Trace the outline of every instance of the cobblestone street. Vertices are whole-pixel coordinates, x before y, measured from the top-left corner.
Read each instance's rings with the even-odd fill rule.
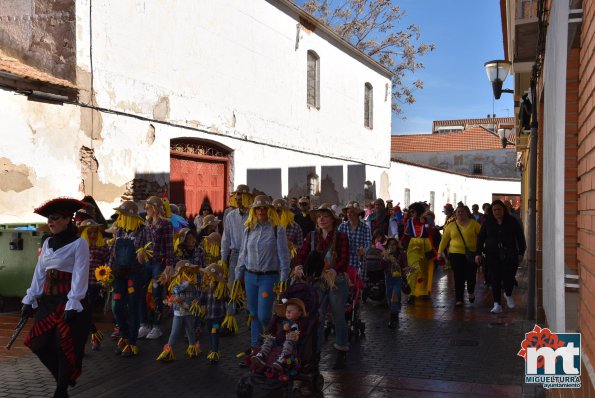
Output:
[[[346,371],[335,371],[331,369],[334,353],[328,343],[321,361],[321,367],[325,378],[324,397],[536,397],[532,389],[523,387],[524,366],[521,358],[516,355],[524,335],[534,325],[522,320],[523,305],[498,315],[490,315],[491,299],[485,295],[491,293],[480,281],[475,305],[468,304],[463,308],[455,308],[451,290],[452,277],[439,270],[436,277],[432,299],[404,306],[399,327],[396,331],[386,328],[385,309],[382,304],[370,301],[362,306],[362,317],[366,323],[366,337],[358,341],[353,341]],[[181,338],[176,348],[177,359],[174,363],[163,364],[155,361],[168,333],[158,341],[140,341],[140,356],[133,358],[121,358],[112,353],[113,343],[107,340],[101,352],[88,351],[84,361],[84,371],[76,387],[71,389],[71,397],[143,397],[164,396],[191,397],[233,397],[238,379],[247,371],[238,367],[235,354],[245,348],[248,340],[247,330],[244,326],[238,335],[221,338],[222,359],[218,365],[209,365],[204,356],[195,361],[184,358],[184,344]],[[11,351],[4,351],[0,364],[0,397],[50,397],[55,386],[51,376],[35,356],[31,355],[22,342],[24,332]],[[3,314],[1,338],[4,343],[10,332],[9,327],[17,322],[17,314]],[[516,293],[517,302],[522,302],[524,291],[523,268],[519,270],[520,286]],[[203,348],[208,349],[207,338],[202,337]],[[101,323],[107,333],[111,324]]]

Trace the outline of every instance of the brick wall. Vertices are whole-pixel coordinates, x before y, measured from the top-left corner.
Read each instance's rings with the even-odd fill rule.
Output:
[[[566,121],[565,125],[566,129],[565,148],[565,190],[564,213],[564,240],[565,244],[564,255],[564,262],[574,273],[578,273],[577,254],[577,220],[578,208],[577,177],[578,165],[577,160],[578,138],[578,119],[579,79],[580,48],[569,48],[567,68],[566,101]]]
[[[577,241],[578,245],[577,254],[579,273],[581,277],[581,283],[579,315],[579,328],[582,334],[582,343],[583,357],[588,357],[591,364],[595,364],[595,217],[595,104],[592,96],[595,86],[595,60],[593,56],[595,49],[595,1],[583,1],[583,23],[581,35],[581,41],[578,92],[578,127],[577,154],[578,166],[577,170],[578,182],[577,188],[578,196]],[[583,366],[583,386],[589,382],[586,376],[586,370]],[[593,396],[593,387],[589,386],[591,396]]]

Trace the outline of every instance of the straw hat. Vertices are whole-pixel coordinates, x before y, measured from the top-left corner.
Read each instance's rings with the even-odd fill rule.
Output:
[[[248,185],[241,184],[237,186],[236,190],[231,193],[233,194],[251,194],[250,189]]]
[[[253,203],[251,207],[251,208],[266,207],[273,207],[273,205],[271,199],[266,195],[257,195],[254,199]]]
[[[135,202],[131,201],[124,201],[117,207],[113,209],[120,213],[119,214],[126,216],[136,217],[141,218],[138,214],[138,206]]]
[[[214,226],[218,225],[221,221],[214,215],[210,214],[203,217],[203,222],[199,229],[200,230],[212,225]]]
[[[359,212],[357,213],[363,213],[364,211],[360,206],[358,202],[356,201],[351,201],[343,207],[342,210],[345,214],[347,214],[347,210],[351,209],[355,209]]]
[[[195,264],[190,263],[188,260],[180,260],[175,265],[173,277],[174,277],[181,272],[183,268],[189,268],[193,269],[198,270],[200,266]]]
[[[92,219],[86,219],[81,222],[78,227],[79,231],[81,231],[81,232],[86,228],[99,228],[103,229],[104,227],[103,225],[98,223],[94,220]]]
[[[322,203],[315,211],[317,217],[319,212],[326,212],[331,215],[335,219],[333,220],[338,221],[339,220],[334,210],[333,210],[331,205],[327,203]]]
[[[151,196],[146,200],[146,204],[153,206],[158,212],[165,213],[165,207],[162,199],[156,196]]]
[[[286,200],[282,199],[275,199],[272,203],[273,207],[278,210],[281,209],[289,209],[289,207]]]
[[[200,269],[201,272],[214,278],[215,281],[220,282],[226,281],[226,277],[225,276],[223,267],[215,263],[213,263],[205,267]]]
[[[294,305],[300,308],[303,317],[307,317],[307,313],[304,302],[298,298],[290,298],[288,299],[282,299],[282,303],[276,304],[274,310],[276,315],[281,317],[285,317],[285,313],[288,305]]]
[[[221,242],[221,235],[217,232],[212,232],[212,233],[206,236],[205,237],[204,239],[208,240],[210,244],[215,244],[218,246],[220,246]]]
[[[188,234],[193,235],[196,239],[196,233],[190,229],[188,228],[181,228],[179,232],[179,242],[182,243],[185,241],[188,235]]]

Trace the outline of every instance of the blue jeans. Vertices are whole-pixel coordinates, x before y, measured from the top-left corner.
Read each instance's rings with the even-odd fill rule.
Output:
[[[258,347],[262,342],[262,334],[265,328],[267,327],[272,315],[272,309],[276,295],[273,291],[273,286],[279,279],[279,274],[262,275],[258,275],[245,271],[245,288],[249,313],[253,318],[251,322],[251,347]]]
[[[215,352],[219,352],[219,340],[218,333],[221,327],[222,319],[220,318],[213,319],[207,319],[207,330],[209,334],[210,340],[210,351]]]
[[[163,266],[155,260],[150,260],[143,265],[140,287],[140,307],[139,318],[141,324],[149,324],[149,315],[152,325],[159,325],[163,307],[163,286],[156,282],[153,282],[153,286],[152,295],[154,303],[154,310],[149,314],[147,308],[147,302],[146,297],[149,285],[153,279],[157,279],[163,271]]]
[[[401,309],[401,294],[402,278],[398,277],[386,276],[385,280],[386,290],[386,295],[387,303],[389,307],[391,314],[398,314]]]
[[[127,339],[130,344],[136,344],[138,334],[139,324],[140,324],[138,315],[139,313],[140,293],[138,281],[140,277],[134,273],[124,277],[115,278],[113,285],[113,311],[116,322],[120,328],[120,332],[123,338]]]
[[[193,315],[187,315],[183,316],[173,316],[172,327],[169,338],[168,343],[173,348],[174,343],[182,328],[182,326],[185,330],[189,345],[194,345],[196,341],[195,330],[194,324],[195,318]]]
[[[335,342],[334,347],[340,351],[349,351],[347,326],[345,316],[345,308],[348,297],[348,283],[344,274],[340,274],[336,277],[335,284],[335,288],[331,289],[326,289],[320,280],[314,286],[318,294],[320,303],[319,316],[318,343],[317,351],[321,352],[324,339],[324,332],[327,309],[330,305],[330,310],[333,318],[335,333]]]

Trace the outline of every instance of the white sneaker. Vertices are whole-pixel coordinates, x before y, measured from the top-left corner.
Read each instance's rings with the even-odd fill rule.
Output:
[[[139,339],[146,338],[149,333],[150,333],[151,329],[149,326],[145,325],[141,325],[138,331],[138,336],[137,336]]]
[[[515,303],[513,298],[511,294],[511,296],[509,296],[505,294],[505,296],[504,294],[507,304],[508,308],[512,309],[515,308]]]
[[[494,303],[494,307],[492,308],[490,312],[495,314],[500,313],[502,312],[502,308],[500,304],[498,303]]]
[[[154,326],[151,330],[147,335],[146,338],[149,339],[157,339],[163,335],[162,331],[161,331],[159,326]]]

